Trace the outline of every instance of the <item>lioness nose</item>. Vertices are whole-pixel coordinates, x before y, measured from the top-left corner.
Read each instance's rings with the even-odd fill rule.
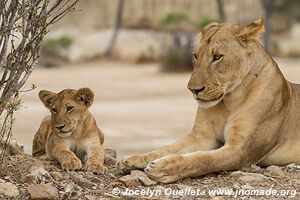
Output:
[[[56,125],[55,128],[59,130],[61,130],[66,126],[64,125]]]
[[[205,90],[205,87],[203,87],[199,89],[193,89],[189,88],[189,90],[193,92],[193,93],[197,95],[199,93]]]

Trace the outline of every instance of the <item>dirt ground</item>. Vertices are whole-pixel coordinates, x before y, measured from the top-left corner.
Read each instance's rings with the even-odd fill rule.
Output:
[[[129,155],[141,153],[151,150],[172,142],[190,131],[193,125],[197,104],[186,87],[191,73],[182,73],[178,74],[162,73],[159,70],[159,64],[131,64],[104,62],[94,62],[94,63],[70,65],[54,68],[38,68],[33,73],[24,89],[30,88],[33,83],[37,88],[31,92],[22,93],[23,99],[23,103],[22,108],[16,113],[16,121],[14,129],[14,137],[19,142],[25,144],[25,152],[30,153],[33,137],[43,117],[50,112],[43,106],[38,97],[38,92],[43,89],[58,92],[66,88],[70,88],[77,89],[81,87],[90,87],[95,93],[95,101],[91,110],[105,135],[105,147],[115,149],[118,153],[119,158]],[[291,59],[276,59],[285,76],[291,81],[300,83],[300,61]]]

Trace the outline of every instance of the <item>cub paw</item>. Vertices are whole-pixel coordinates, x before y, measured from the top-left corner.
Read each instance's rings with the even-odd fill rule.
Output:
[[[117,170],[121,173],[127,173],[131,171],[129,170],[138,169],[144,169],[147,165],[148,164],[143,156],[133,156],[126,158],[117,162],[116,165]]]
[[[87,161],[84,167],[84,168],[86,171],[90,171],[98,174],[103,174],[108,171],[108,168],[103,165],[104,164],[93,162]]]
[[[76,157],[75,157],[73,158],[72,158],[68,160],[61,163],[61,166],[63,170],[77,170],[82,168],[82,165],[80,160]]]

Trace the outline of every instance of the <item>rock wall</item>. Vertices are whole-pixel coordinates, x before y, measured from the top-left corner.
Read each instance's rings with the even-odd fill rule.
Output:
[[[188,14],[192,21],[197,22],[202,16],[208,16],[218,18],[217,5],[215,0],[135,0],[124,0],[123,27],[130,28],[135,28],[156,27],[161,19],[168,13],[174,11],[182,11]],[[57,24],[54,28],[71,27],[75,27],[79,29],[87,31],[97,29],[102,29],[111,28],[114,23],[118,0],[81,0],[77,6],[78,11],[68,14],[63,20]],[[224,2],[227,21],[233,22],[246,23],[262,16],[262,9],[259,1],[255,0],[225,0]]]

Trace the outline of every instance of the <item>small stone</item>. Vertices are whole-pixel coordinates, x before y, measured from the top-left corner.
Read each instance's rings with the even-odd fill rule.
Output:
[[[240,180],[245,183],[254,183],[263,182],[270,179],[267,178],[267,177],[261,174],[255,173],[246,173],[248,174],[243,176],[238,180]]]
[[[104,164],[111,166],[115,166],[117,162],[117,159],[109,155],[106,155],[105,158]]]
[[[49,173],[54,180],[59,181],[63,179],[63,177],[59,172],[53,171],[51,172],[49,172]]]
[[[85,195],[85,198],[88,200],[98,200],[98,197],[93,195]]]
[[[233,177],[238,177],[244,175],[245,173],[241,171],[237,170],[239,171],[234,171],[229,175]]]
[[[72,180],[78,185],[81,187],[87,188],[91,188],[93,187],[93,183],[90,181],[86,179],[81,175],[79,175],[75,172],[70,172],[70,176],[71,180]]]
[[[36,185],[31,185],[27,187],[27,192],[28,192],[31,199],[34,200],[41,200],[39,199],[48,200],[58,200],[59,198],[58,190],[53,186],[50,184],[34,184]]]
[[[117,154],[115,150],[111,149],[105,149],[105,154],[110,156],[114,158],[117,158]]]
[[[261,172],[261,167],[258,166],[254,164],[253,163],[250,167],[252,172]]]
[[[43,179],[43,177],[49,177],[49,173],[40,165],[36,166],[32,166],[29,170],[29,174],[28,174],[25,176],[24,181],[28,183],[32,183],[36,184],[41,182]]]
[[[240,187],[245,190],[252,190],[253,188],[253,187],[247,184],[243,185]]]
[[[127,186],[125,187],[140,186],[141,184],[139,180],[136,176],[128,175],[121,177],[118,179]]]
[[[266,168],[266,172],[264,172],[264,174],[270,176],[274,176],[278,177],[283,178],[287,177],[281,169],[280,167],[272,165],[273,166],[270,166]]]
[[[300,165],[297,165],[294,163],[287,165],[287,168],[292,169],[296,169],[300,170]]]
[[[19,194],[18,188],[16,187],[17,186],[9,182],[5,183],[0,183],[0,194],[3,195],[11,197],[17,197]]]
[[[215,196],[211,199],[214,200],[223,200],[225,199],[221,196]]]
[[[137,170],[132,170],[131,173],[131,175],[137,177],[141,183],[145,186],[148,186],[157,184],[158,183],[154,181],[149,178],[143,171]]]

